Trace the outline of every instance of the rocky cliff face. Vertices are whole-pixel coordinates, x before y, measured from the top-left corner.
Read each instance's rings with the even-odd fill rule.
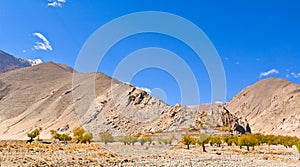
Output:
[[[295,135],[300,136],[300,85],[292,83],[288,81],[282,79],[274,78],[270,78],[261,81],[245,89],[233,98],[226,106],[228,110],[236,115],[242,119],[239,120],[248,120],[254,132],[263,133],[268,133],[286,135]]]

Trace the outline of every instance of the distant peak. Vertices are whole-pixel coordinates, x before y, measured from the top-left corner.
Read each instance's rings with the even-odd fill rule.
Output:
[[[33,60],[29,59],[27,60],[32,66],[37,65],[42,63],[44,62],[40,59],[37,59]]]

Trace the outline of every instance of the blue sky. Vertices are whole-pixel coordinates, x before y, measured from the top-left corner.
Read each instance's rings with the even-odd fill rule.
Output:
[[[185,1],[178,1],[170,0],[160,1],[146,0],[142,1],[138,0],[125,1],[119,0],[86,0],[82,1],[76,0],[0,0],[0,49],[5,51],[17,57],[29,59],[41,59],[45,61],[53,61],[73,67],[80,50],[88,38],[99,28],[106,23],[114,19],[127,14],[144,11],[159,11],[172,13],[182,17],[192,22],[204,31],[217,50],[224,66],[227,83],[227,101],[244,88],[262,79],[270,77],[277,77],[286,79],[296,83],[300,83],[300,11],[300,1],[295,0],[267,1],[220,1],[213,1],[205,2],[197,0]],[[158,47],[167,49],[179,55],[191,68],[197,79],[201,99],[199,103],[209,103],[211,99],[211,91],[210,80],[203,62],[199,61],[193,51],[183,43],[172,37],[160,34],[147,33],[134,35],[122,40],[110,49],[101,63],[98,70],[112,76],[116,67],[121,60],[133,51],[147,47]],[[136,74],[131,83],[139,87],[148,88],[156,93],[155,95],[165,99],[168,104],[181,103],[181,93],[176,79],[167,72],[153,68],[148,68]],[[191,99],[186,105],[192,105],[195,100]]]

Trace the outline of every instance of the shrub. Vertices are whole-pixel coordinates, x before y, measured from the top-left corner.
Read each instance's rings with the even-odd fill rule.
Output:
[[[163,133],[163,130],[156,130],[155,133]]]
[[[192,136],[188,135],[185,135],[182,139],[183,144],[187,146],[187,149],[190,149],[190,145],[193,144],[195,144],[195,140]]]
[[[204,152],[206,152],[205,145],[206,144],[208,144],[210,140],[210,136],[209,136],[205,134],[200,134],[200,135],[197,140],[197,143],[202,146],[203,153]]]
[[[113,136],[108,132],[103,132],[99,133],[99,135],[100,141],[105,143],[105,144],[113,142],[114,140]]]
[[[164,144],[167,145],[171,145],[174,139],[176,139],[174,135],[171,136],[167,138],[163,139]]]

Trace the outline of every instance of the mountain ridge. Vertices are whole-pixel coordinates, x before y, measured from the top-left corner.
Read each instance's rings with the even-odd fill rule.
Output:
[[[236,95],[226,106],[231,112],[240,117],[249,121],[255,132],[260,133],[268,133],[285,135],[289,135],[291,134],[299,136],[300,134],[300,116],[299,118],[300,110],[300,85],[280,78],[267,78],[256,83],[246,88]]]
[[[10,54],[5,52],[1,50],[0,51],[0,73],[2,73],[13,70],[26,67],[33,66],[38,64],[43,63],[42,60],[38,59],[34,60],[29,60],[18,58],[15,57]]]

